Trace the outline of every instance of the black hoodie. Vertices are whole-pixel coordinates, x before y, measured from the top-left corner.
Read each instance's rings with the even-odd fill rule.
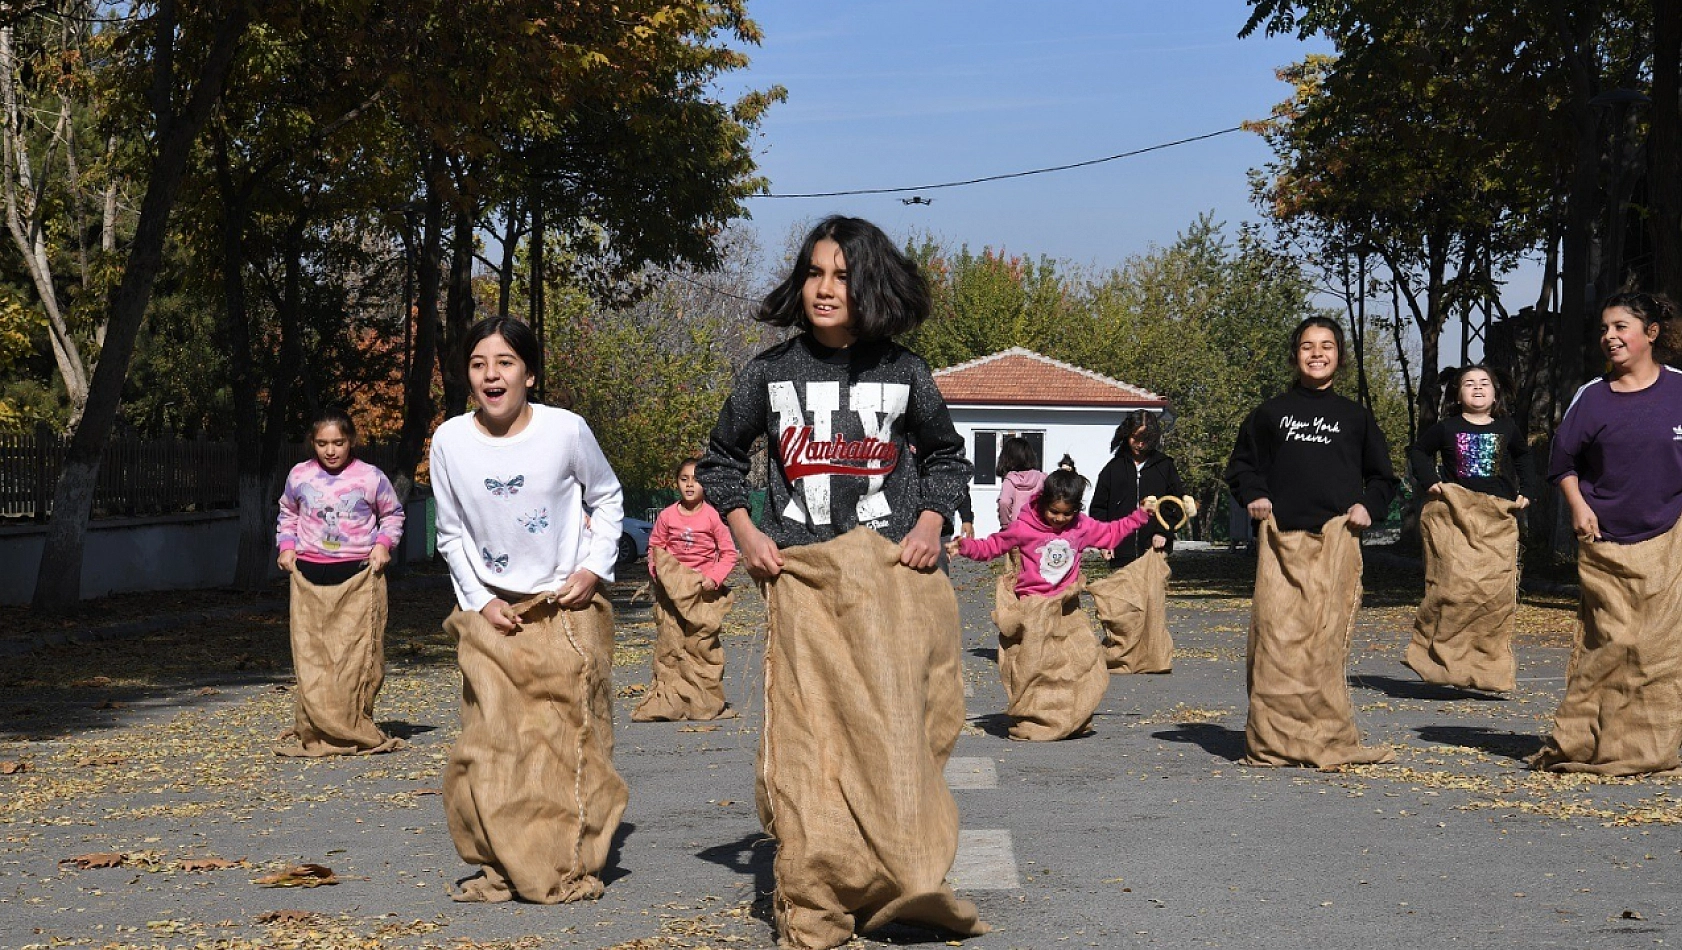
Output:
[[[1144,498],[1151,496],[1179,498],[1187,493],[1173,458],[1154,450],[1147,455],[1142,468],[1138,467],[1124,446],[1105,466],[1096,480],[1090,509],[1091,517],[1103,521],[1119,520],[1137,509]],[[1167,537],[1165,552],[1172,550],[1174,536],[1153,517],[1145,526],[1118,545],[1110,562],[1115,567],[1126,565],[1151,549],[1153,536]],[[1177,513],[1171,509],[1164,514],[1177,521]]]

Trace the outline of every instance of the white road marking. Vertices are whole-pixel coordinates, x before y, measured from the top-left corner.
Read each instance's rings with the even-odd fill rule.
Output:
[[[954,888],[960,890],[991,890],[1020,888],[1010,830],[994,830],[960,830],[957,853],[948,878]]]
[[[954,757],[949,759],[945,769],[945,778],[949,787],[955,789],[991,789],[999,787],[994,759],[983,757]]]

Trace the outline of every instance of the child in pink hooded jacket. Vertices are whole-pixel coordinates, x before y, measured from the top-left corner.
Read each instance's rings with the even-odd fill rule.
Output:
[[[1013,522],[1026,503],[1041,486],[1046,476],[1040,469],[1038,453],[1027,439],[1013,436],[1005,440],[1000,447],[996,470],[1001,483],[997,504],[1000,529],[1006,528]]]
[[[1086,548],[1110,549],[1142,526],[1151,516],[1142,508],[1115,522],[1100,522],[1080,512],[1087,481],[1071,468],[1062,468],[1045,477],[1041,489],[1006,528],[984,540],[958,538],[947,545],[948,555],[988,561],[1014,549],[1021,552],[1022,565],[1015,588],[1017,596],[1055,596],[1068,588],[1078,578],[1081,553]]]

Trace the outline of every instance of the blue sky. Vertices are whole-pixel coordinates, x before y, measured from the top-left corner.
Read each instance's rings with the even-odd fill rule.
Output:
[[[748,9],[766,33],[749,69],[728,78],[725,94],[781,83],[790,97],[768,113],[754,151],[774,194],[926,184],[1076,162],[1228,128],[1266,115],[1288,92],[1273,71],[1327,44],[1236,36],[1249,10],[1243,0],[1010,2],[990,0],[864,0],[847,3],[757,0]],[[753,228],[769,256],[777,257],[795,225],[835,212],[866,217],[900,238],[926,230],[942,240],[1106,267],[1170,241],[1202,211],[1230,225],[1255,218],[1245,173],[1266,163],[1270,154],[1257,135],[1238,133],[1100,166],[1010,181],[923,192],[934,204],[905,206],[898,196],[750,200]]]

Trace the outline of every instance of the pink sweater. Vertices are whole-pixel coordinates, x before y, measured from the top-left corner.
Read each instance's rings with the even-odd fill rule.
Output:
[[[651,531],[649,545],[667,550],[682,564],[695,570],[721,586],[737,562],[738,553],[730,533],[715,508],[703,501],[694,515],[685,512],[680,503],[669,506],[660,512]],[[654,562],[650,558],[648,565],[650,576],[655,576]]]
[[[1037,470],[1024,470],[1007,473],[999,492],[997,503],[1000,529],[1010,526],[1033,493],[1038,491],[1045,478],[1045,473]]]
[[[1059,532],[1046,525],[1032,505],[1023,505],[1014,523],[983,540],[959,539],[959,553],[974,560],[992,560],[1011,550],[1021,550],[1022,568],[1015,589],[1017,596],[1051,596],[1066,590],[1078,578],[1081,552],[1088,547],[1109,549],[1141,527],[1151,516],[1141,508],[1116,522],[1100,522],[1081,512],[1070,526]]]
[[[336,474],[326,472],[314,458],[298,464],[289,473],[279,504],[280,512],[277,524],[277,550],[295,550],[299,559],[315,562],[357,561],[367,559],[376,543],[394,551],[403,535],[405,512],[388,479],[378,468],[354,458]]]

